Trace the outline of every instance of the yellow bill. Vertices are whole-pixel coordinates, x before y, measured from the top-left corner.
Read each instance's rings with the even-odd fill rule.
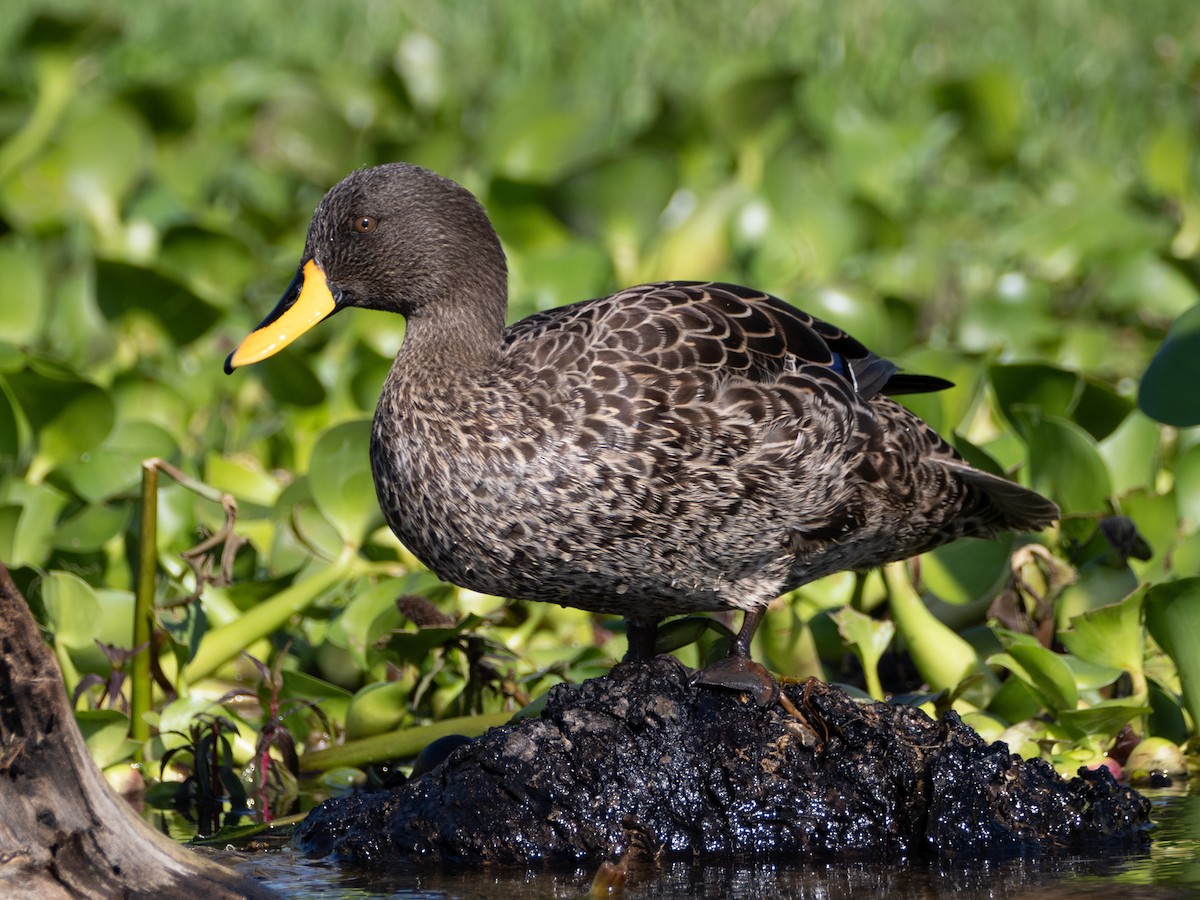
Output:
[[[246,336],[225,362],[225,373],[231,373],[235,368],[255,363],[273,355],[335,311],[337,307],[322,270],[314,260],[309,260],[297,274],[279,302],[258,327]]]

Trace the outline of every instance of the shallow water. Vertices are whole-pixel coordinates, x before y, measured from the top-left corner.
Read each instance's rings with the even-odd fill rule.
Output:
[[[787,864],[776,862],[696,865],[684,862],[642,867],[630,873],[622,896],[628,898],[747,898],[786,897],[837,900],[844,898],[986,898],[1025,897],[1043,899],[1092,898],[1109,891],[1122,898],[1167,898],[1200,896],[1200,793],[1147,791],[1154,807],[1153,843],[1146,852],[1013,860],[989,863],[883,864],[864,861]],[[265,852],[221,852],[219,859],[291,898],[485,898],[578,897],[586,895],[595,870],[489,870],[385,873],[348,869],[327,861],[305,859],[289,850]]]

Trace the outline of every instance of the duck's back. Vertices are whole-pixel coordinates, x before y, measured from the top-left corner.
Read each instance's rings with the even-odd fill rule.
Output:
[[[500,365],[488,378],[452,389],[462,403],[427,404],[419,417],[402,415],[418,387],[399,361],[381,400],[373,456],[382,507],[402,539],[434,570],[456,584],[510,596],[557,601],[606,612],[649,617],[701,609],[754,607],[799,584],[841,569],[870,567],[930,549],[955,537],[1043,527],[1057,515],[1052,503],[1010,482],[969,468],[933,430],[887,395],[947,387],[940,379],[906,375],[843,332],[771,296],[730,285],[673,282],[642,286],[532,316],[506,329]]]

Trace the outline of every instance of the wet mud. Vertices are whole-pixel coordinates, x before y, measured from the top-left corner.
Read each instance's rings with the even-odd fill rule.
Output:
[[[1043,760],[1023,761],[1000,743],[988,744],[951,712],[938,722],[912,707],[857,703],[840,689],[817,682],[783,686],[784,702],[761,708],[736,692],[689,684],[688,670],[672,658],[620,663],[607,677],[552,690],[542,715],[498,728],[453,751],[442,764],[394,789],[326,801],[299,826],[293,841],[302,852],[365,866],[478,863],[514,865],[740,858],[814,859],[997,858],[1137,849],[1148,842],[1149,802],[1102,769],[1064,780]]]

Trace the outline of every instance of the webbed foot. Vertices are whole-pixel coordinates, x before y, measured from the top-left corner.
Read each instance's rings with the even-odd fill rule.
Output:
[[[693,673],[690,680],[692,684],[700,684],[732,690],[747,692],[760,707],[766,707],[780,701],[780,687],[775,678],[760,664],[746,657],[731,655]]]

